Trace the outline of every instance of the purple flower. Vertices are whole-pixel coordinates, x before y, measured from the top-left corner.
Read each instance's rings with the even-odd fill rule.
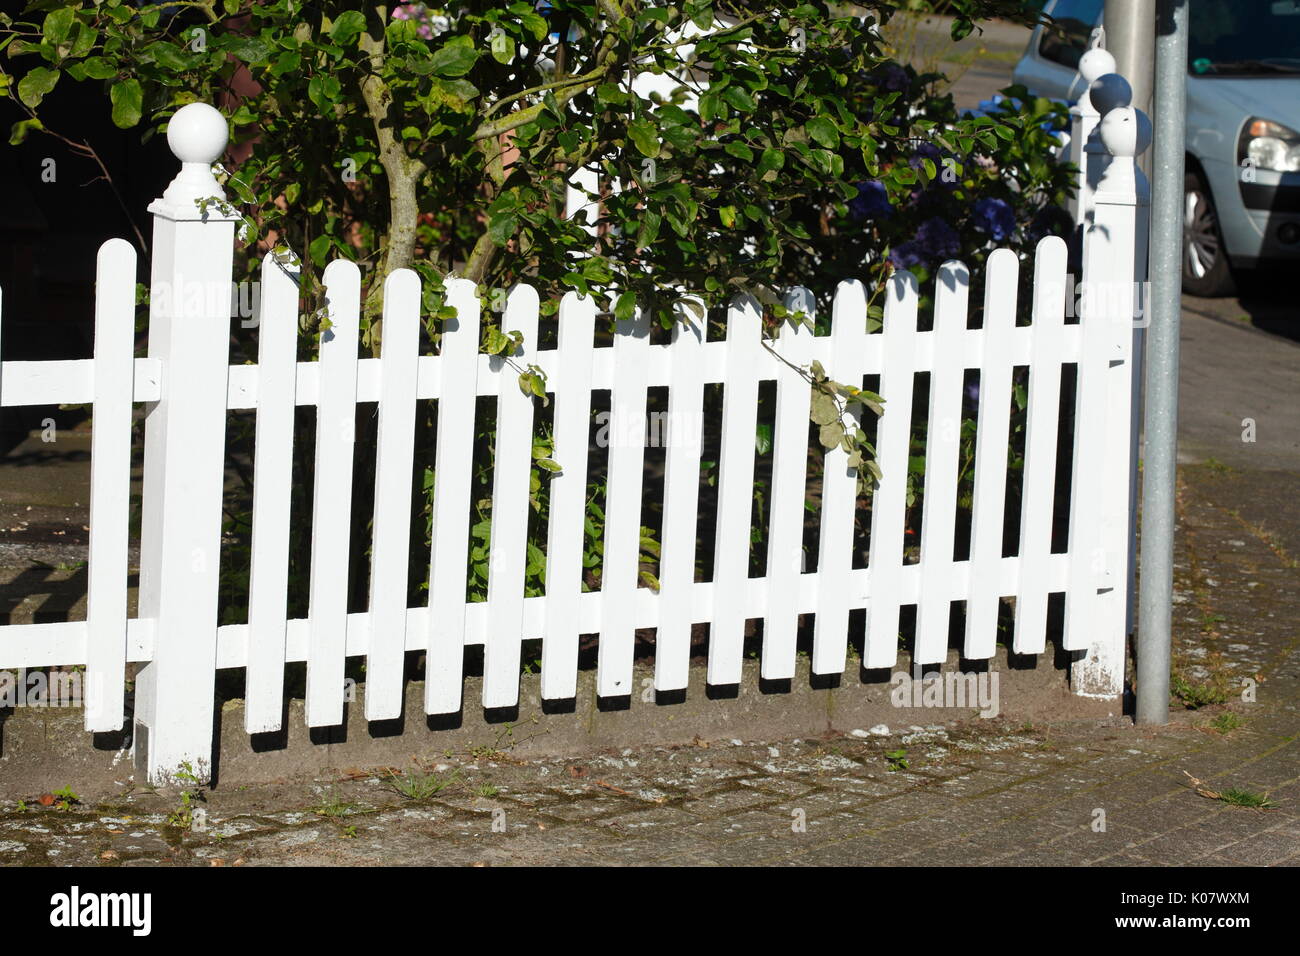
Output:
[[[896,268],[903,269],[909,269],[926,264],[926,260],[916,240],[909,240],[896,246],[891,250],[889,258]]]
[[[895,92],[903,92],[909,87],[909,79],[906,70],[894,63],[888,63],[877,80],[882,89]]]
[[[1011,235],[1015,228],[1015,217],[1011,206],[1003,200],[994,198],[984,198],[975,203],[972,221],[976,229],[987,234],[995,241],[1003,241]]]
[[[900,244],[892,250],[889,257],[896,267],[906,269],[952,259],[961,253],[960,236],[946,221],[939,217],[932,217],[921,224],[914,239]]]
[[[848,203],[849,214],[853,220],[858,221],[889,218],[894,211],[889,201],[887,190],[883,183],[873,180],[856,183],[858,195]]]

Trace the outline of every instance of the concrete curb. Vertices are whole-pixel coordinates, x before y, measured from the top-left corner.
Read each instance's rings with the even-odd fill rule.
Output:
[[[408,683],[404,718],[376,725],[365,722],[361,684],[357,700],[346,706],[344,726],[311,730],[304,725],[302,700],[289,701],[283,732],[250,737],[243,730],[243,701],[227,701],[216,720],[221,745],[215,769],[217,788],[303,777],[328,769],[369,768],[433,760],[449,751],[497,750],[521,757],[582,756],[612,749],[690,743],[695,740],[757,740],[843,733],[865,736],[882,724],[893,730],[978,719],[979,706],[894,706],[891,699],[911,665],[903,655],[894,671],[853,672],[838,680],[811,677],[807,659],[800,659],[796,679],[776,687],[759,680],[757,661],[746,661],[743,683],[733,688],[708,689],[703,665],[692,667],[688,691],[655,701],[651,665],[639,665],[634,673],[637,693],[616,703],[597,700],[594,671],[580,672],[577,699],[560,706],[540,701],[538,674],[522,676],[520,707],[508,713],[485,712],[473,703],[481,699],[481,680],[473,676],[465,680],[465,707],[460,714],[426,718],[422,711],[422,683]],[[127,735],[85,735],[79,708],[20,708],[0,711],[0,798],[27,798],[69,785],[80,794],[114,793],[138,781]],[[985,694],[995,691],[1001,717],[1034,721],[1119,716],[1122,702],[1092,700],[1071,694],[1067,670],[1056,666],[1048,655],[1009,658],[1001,647],[990,662],[962,662],[953,650],[940,673],[983,676]],[[945,676],[950,695],[959,683]]]

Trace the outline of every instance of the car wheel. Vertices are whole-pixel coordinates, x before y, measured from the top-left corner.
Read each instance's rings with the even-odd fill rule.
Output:
[[[1225,250],[1214,204],[1208,186],[1197,172],[1187,171],[1185,178],[1184,234],[1182,289],[1189,294],[1205,297],[1219,297],[1233,294],[1235,285]]]

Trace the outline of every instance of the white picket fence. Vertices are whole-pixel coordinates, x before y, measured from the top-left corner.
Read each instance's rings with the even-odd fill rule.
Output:
[[[286,662],[307,663],[306,721],[315,728],[344,720],[346,658],[365,656],[364,716],[379,721],[402,713],[404,654],[426,653],[425,711],[433,715],[461,709],[464,647],[484,645],[483,708],[509,707],[518,701],[522,640],[542,639],[541,693],[548,700],[575,696],[580,635],[599,633],[598,694],[617,697],[632,693],[635,630],[655,627],[655,690],[686,688],[692,624],[710,624],[707,680],[716,686],[740,682],[746,621],[763,620],[761,675],[775,681],[795,676],[798,616],[815,614],[812,671],[838,675],[846,668],[849,613],[866,608],[865,667],[888,668],[898,660],[900,607],[917,604],[916,661],[931,664],[947,657],[952,601],[966,601],[965,658],[980,660],[995,654],[999,601],[1015,597],[1014,650],[1029,655],[1044,652],[1049,594],[1065,593],[1065,648],[1083,652],[1073,679],[1080,693],[1113,697],[1122,691],[1129,540],[1131,290],[1144,244],[1136,242],[1140,194],[1122,108],[1102,124],[1117,157],[1101,156],[1084,275],[1115,286],[1079,324],[1065,323],[1066,245],[1055,237],[1038,244],[1030,325],[1016,326],[1018,257],[998,249],[987,260],[982,328],[967,327],[969,270],[950,261],[937,274],[933,331],[917,331],[917,281],[906,271],[889,280],[882,331],[866,332],[867,290],[855,280],[838,286],[829,337],[785,323],[776,347],[795,366],[819,360],[838,382],[878,375],[886,407],[876,445],[883,478],[873,497],[868,568],[853,568],[855,478],[841,449],[826,455],[816,570],[802,566],[810,384],[762,349],[759,304],[743,296],[729,306],[725,341],[709,341],[689,308],[667,344],[651,344],[645,316],[620,323],[611,347],[594,347],[594,301],[571,293],[560,303],[557,347],[537,350],[538,296],[522,285],[508,297],[502,326],[525,335],[514,361],[543,368],[554,400],[554,455],[564,469],[551,480],[545,596],[523,596],[534,409],[504,359],[479,353],[480,306],[473,283],[453,279],[447,288],[458,318],[446,323],[439,355],[419,355],[420,283],[402,269],[386,278],[381,357],[357,359],[361,278],[356,264],[335,260],[324,272],[330,323],[316,362],[297,362],[298,276],[268,256],[262,268],[257,365],[228,365],[234,218],[194,200],[221,194],[209,167],[225,143],[225,124],[216,111],[197,103],[176,113],[167,136],[183,171],[155,204],[148,358],[132,358],[135,251],[123,240],[107,241],[99,252],[94,358],[0,364],[0,405],[94,403],[88,620],[0,627],[0,668],[86,665],[86,730],[111,732],[124,726],[124,666],[142,662],[135,689],[136,759],[153,781],[167,781],[184,761],[206,775],[212,756],[215,670],[247,668],[246,731],[256,733],[280,728]],[[668,386],[670,433],[664,488],[660,591],[638,585],[644,447],[617,440],[610,447],[601,588],[582,591],[583,525],[592,392],[610,390],[610,435],[643,434],[649,387]],[[252,558],[248,624],[217,626],[225,419],[233,409],[256,409]],[[309,616],[291,621],[286,613],[294,407],[317,407]],[[369,611],[347,611],[349,531],[352,487],[356,403],[379,403]],[[465,602],[474,412],[477,396],[498,396],[488,601]],[[406,588],[416,401],[439,400],[428,605],[407,607]],[[695,581],[703,395],[710,382],[724,385],[713,581]],[[766,573],[748,576],[759,383],[775,379],[777,396]],[[953,561],[963,376],[971,367],[981,372],[970,559]],[[905,501],[914,378],[931,373],[920,563],[904,562]],[[1051,551],[1061,380],[1067,362],[1079,366],[1069,550]],[[1015,366],[1030,368],[1019,553],[1002,555],[1012,378]],[[127,617],[130,421],[134,402],[147,408],[138,617]]]

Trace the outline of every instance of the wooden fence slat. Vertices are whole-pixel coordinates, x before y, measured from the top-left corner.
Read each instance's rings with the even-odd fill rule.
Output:
[[[879,423],[876,447],[882,477],[872,499],[869,564],[869,593],[863,661],[866,668],[891,667],[897,659],[900,603],[899,582],[902,569],[906,508],[906,491],[917,344],[918,285],[910,272],[897,272],[890,278],[884,312],[880,393],[884,401],[884,413]]]
[[[373,635],[367,658],[365,690],[365,714],[368,721],[397,719],[402,713],[412,485],[415,434],[417,367],[420,345],[421,283],[415,271],[399,268],[385,279],[383,314],[380,336],[382,381],[378,412],[373,538],[369,600]]]
[[[258,392],[255,431],[254,475],[248,619],[248,662],[246,675],[245,730],[251,734],[281,730],[284,707],[284,673],[285,659],[297,356],[299,277],[297,264],[268,253],[262,262],[258,325]]]
[[[545,615],[541,672],[541,692],[544,699],[572,699],[576,694],[583,569],[588,454],[591,416],[591,388],[596,300],[569,291],[560,302],[556,368],[554,376],[553,457],[563,470],[549,478]]]
[[[112,239],[101,245],[97,260],[94,351],[95,377],[92,436],[87,624],[87,665],[84,690],[84,721],[87,732],[109,732],[122,729],[124,718],[124,688],[127,635],[127,591],[131,464],[131,430],[134,359],[136,250],[122,239]]]
[[[306,718],[309,727],[340,725],[344,721],[345,658],[353,462],[355,434],[357,362],[361,273],[355,263],[338,259],[327,266],[323,275],[330,327],[322,332],[319,353],[321,386],[317,418],[309,607],[311,634],[307,671]]]
[[[989,659],[995,651],[998,613],[1000,598],[998,572],[1003,546],[1013,364],[1009,339],[1015,326],[1019,259],[1011,249],[996,249],[987,257],[986,266],[981,365],[980,369],[970,559],[971,575],[970,594],[966,601],[966,626],[963,655],[969,660]]]
[[[608,462],[601,588],[602,621],[598,649],[597,674],[598,694],[602,697],[619,697],[631,694],[635,643],[635,600],[639,579],[640,537],[647,397],[646,355],[649,343],[649,314],[639,309],[633,319],[618,322],[614,343],[615,374],[610,398],[611,408],[608,424]]]
[[[962,350],[968,310],[969,273],[965,265],[955,261],[942,264],[936,278],[933,342],[934,356],[930,380],[928,417],[926,430],[920,561],[922,590],[918,604],[914,664],[942,663],[946,659],[951,606],[958,467],[962,421],[962,405],[965,359]]]
[[[745,595],[749,576],[758,391],[758,365],[769,358],[762,354],[761,308],[753,296],[737,296],[728,307],[727,332],[728,357],[724,387],[718,478],[718,507],[714,554],[712,619],[710,629],[707,678],[710,685],[727,685],[741,682],[745,626],[747,618]]]
[[[806,314],[806,320],[797,324],[788,320],[782,324],[776,349],[789,365],[781,365],[778,370],[773,449],[772,484],[768,498],[768,535],[767,578],[770,591],[769,607],[764,624],[760,674],[766,680],[791,680],[795,675],[798,617],[797,604],[799,581],[803,568],[803,527],[806,515],[805,502],[808,449],[809,406],[811,387],[807,378],[796,369],[809,366],[814,336],[810,324],[815,317],[815,300],[807,288],[791,289],[785,300],[786,307]]]
[[[1033,339],[1030,365],[1020,544],[1019,550],[1021,575],[1017,594],[1013,648],[1019,654],[1039,654],[1045,649],[1048,590],[1047,567],[1051,546],[1059,417],[1067,246],[1059,237],[1046,237],[1036,247],[1032,321]]]
[[[515,370],[500,357],[499,393],[493,470],[492,525],[490,544],[488,592],[488,632],[485,647],[483,702],[485,708],[511,707],[518,703],[529,512],[529,484],[534,415],[533,399],[521,390]],[[528,367],[537,348],[539,300],[532,286],[519,285],[508,296],[502,330],[522,332],[523,344],[511,357],[520,368]]]
[[[480,306],[473,281],[457,279],[447,283],[447,303],[457,310],[457,317],[444,323],[440,354],[441,382],[438,411],[429,588],[429,635],[425,681],[425,710],[430,714],[458,712],[462,702],[467,565],[479,346]]]
[[[659,573],[661,616],[656,635],[654,689],[658,691],[685,690],[688,684],[693,609],[692,592],[695,579],[695,568],[703,420],[703,386],[702,365],[706,312],[701,299],[680,302],[670,344],[671,359],[661,558]]]
[[[817,571],[818,603],[814,625],[813,672],[819,674],[841,674],[846,666],[849,606],[860,606],[850,591],[857,485],[857,473],[848,467],[848,454],[839,447],[825,451],[822,483]],[[829,360],[824,366],[829,377],[834,381],[857,387],[862,385],[867,338],[866,329],[867,304],[865,289],[859,281],[839,282],[833,301]],[[847,424],[857,426],[857,422],[849,415]]]
[[[1085,295],[1083,302],[1081,354],[1077,365],[1069,525],[1069,584],[1066,590],[1062,645],[1065,650],[1087,649],[1098,631],[1100,604],[1096,596],[1108,564],[1100,534],[1104,513],[1104,481],[1117,473],[1106,473],[1108,412],[1107,382],[1113,337],[1112,318],[1103,296],[1099,305]],[[1127,478],[1127,465],[1118,473]],[[1129,316],[1120,318],[1126,327]],[[1112,577],[1111,586],[1119,586]],[[1122,492],[1127,496],[1127,483]]]

